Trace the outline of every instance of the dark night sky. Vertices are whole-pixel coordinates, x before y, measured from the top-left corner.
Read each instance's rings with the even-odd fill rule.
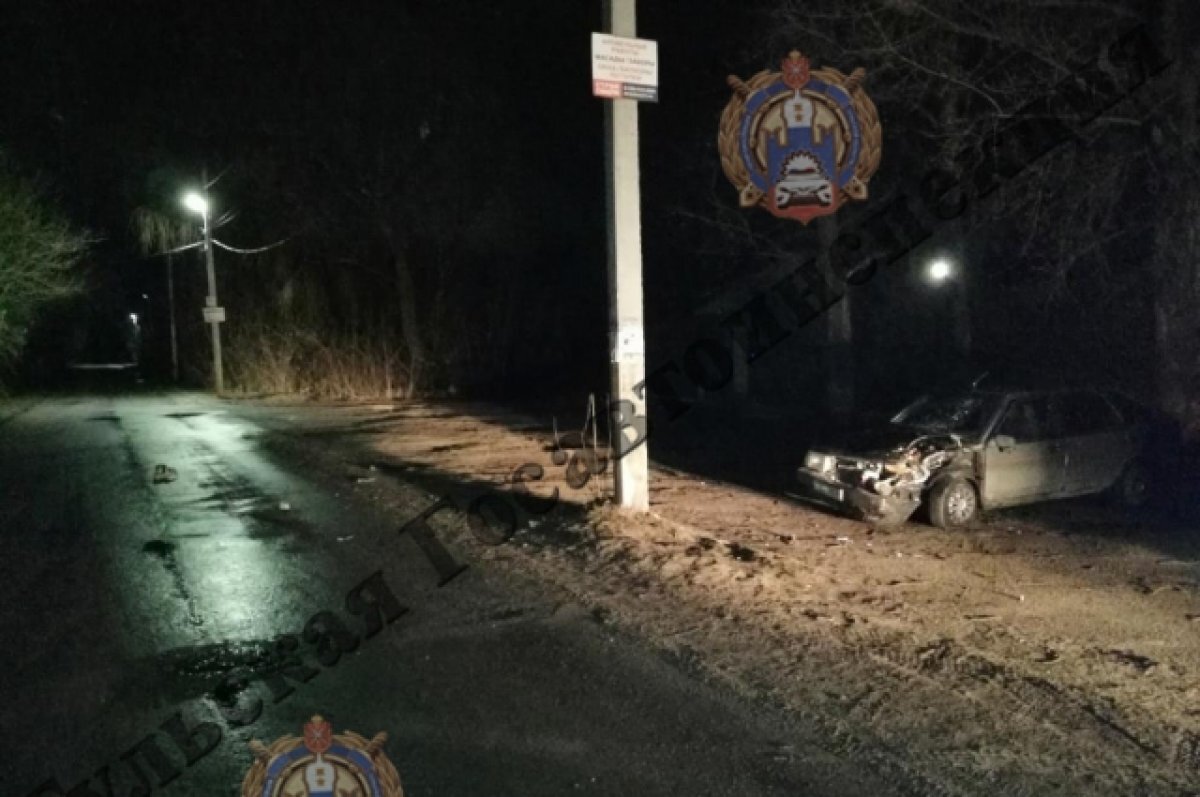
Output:
[[[162,2],[7,3],[1,13],[0,145],[99,240],[90,263],[96,304],[121,313],[142,294],[161,295],[161,274],[130,247],[129,216],[141,204],[175,211],[172,185],[195,181],[202,167],[224,175],[214,193],[241,216],[221,232],[232,244],[253,245],[290,237],[289,264],[246,269],[223,262],[231,292],[260,301],[292,273],[307,274],[324,292],[346,291],[352,307],[378,312],[380,274],[388,273],[372,228],[357,206],[369,186],[346,175],[385,174],[401,191],[414,257],[440,280],[421,283],[423,301],[447,291],[464,324],[494,324],[497,297],[513,279],[530,288],[511,330],[524,353],[512,357],[513,373],[570,370],[576,351],[601,364],[605,348],[603,105],[590,94],[589,33],[602,27],[600,0],[532,0],[520,4],[449,0],[398,3],[261,1],[163,4]],[[641,2],[640,33],[660,43],[662,102],[641,107],[648,336],[652,354],[666,355],[696,332],[694,312],[775,262],[741,238],[723,237],[715,220],[736,210],[736,195],[721,174],[715,143],[717,121],[728,98],[727,74],[748,75],[777,63],[781,41],[768,16],[777,3]],[[883,104],[886,160],[872,188],[874,198],[919,175],[923,155],[898,107]],[[880,325],[878,345],[921,347],[920,335],[935,334],[921,295],[900,286],[865,321],[895,317],[899,326]],[[813,246],[812,233],[758,214],[746,221],[750,232],[801,258]],[[795,43],[852,69],[826,40]],[[863,63],[874,80],[898,80],[882,63]],[[351,324],[357,311],[341,303],[339,323]],[[844,210],[848,222],[872,210],[870,206]],[[539,344],[550,329],[561,345]],[[442,338],[461,335],[448,321]]]
[[[232,242],[248,245],[307,233],[343,211],[327,208],[338,201],[315,154],[340,149],[368,157],[378,130],[415,129],[422,122],[472,128],[481,141],[465,144],[460,136],[445,146],[463,148],[457,161],[501,161],[505,168],[482,166],[494,189],[558,255],[537,254],[546,281],[565,279],[580,291],[563,301],[602,304],[604,288],[603,105],[590,94],[590,32],[601,29],[601,2],[530,2],[515,13],[513,4],[431,1],[406,3],[234,2],[165,5],[157,2],[10,4],[0,35],[6,66],[0,97],[7,111],[0,123],[0,143],[27,172],[36,174],[74,219],[100,239],[92,257],[95,281],[116,306],[160,289],[161,277],[132,253],[128,222],[133,208],[149,203],[167,208],[171,183],[195,182],[202,167],[227,172],[218,190],[242,216],[226,232]],[[673,164],[697,149],[712,158],[713,125],[727,97],[724,76],[737,65],[738,27],[752,31],[753,13],[697,13],[693,3],[643,3],[641,35],[659,38],[663,61],[662,103],[642,108],[648,261],[659,241],[656,231],[676,223],[653,208],[675,202],[682,187]],[[680,297],[675,265],[647,270],[648,290],[682,312],[692,297]],[[714,159],[698,168],[710,191],[720,174]],[[464,180],[443,170],[426,179]],[[603,347],[603,317],[599,328],[590,345]],[[679,259],[676,246],[665,240],[670,261]],[[471,181],[481,170],[465,167]]]

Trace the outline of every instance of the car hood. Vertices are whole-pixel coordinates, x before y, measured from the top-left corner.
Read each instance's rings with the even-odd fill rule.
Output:
[[[810,450],[836,455],[864,459],[876,459],[885,458],[906,447],[918,439],[924,437],[936,437],[940,435],[919,428],[890,423],[858,430],[823,440],[819,444],[812,446]],[[965,448],[978,443],[978,434],[959,434]]]

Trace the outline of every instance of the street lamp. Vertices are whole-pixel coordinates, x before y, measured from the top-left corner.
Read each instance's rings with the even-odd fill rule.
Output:
[[[185,208],[201,216],[203,221],[203,247],[205,258],[208,286],[208,294],[206,298],[206,317],[211,327],[213,354],[213,369],[215,390],[218,395],[223,394],[223,374],[220,329],[220,320],[222,315],[218,310],[217,292],[210,218],[210,204],[206,196],[196,191],[189,191],[183,197],[182,202]]]
[[[199,215],[206,217],[208,212],[208,202],[206,198],[198,192],[194,191],[189,191],[184,196],[182,201],[185,207],[189,210]]]
[[[944,282],[952,276],[954,271],[953,266],[950,261],[944,258],[938,258],[930,263],[928,269],[928,276],[931,282],[935,284],[940,284]]]

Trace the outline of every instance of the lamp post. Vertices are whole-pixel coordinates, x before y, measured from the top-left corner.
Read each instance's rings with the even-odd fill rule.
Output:
[[[196,191],[189,191],[183,198],[183,203],[186,208],[202,217],[203,225],[203,249],[205,256],[208,286],[208,294],[206,298],[206,308],[218,308],[216,280],[211,230],[210,204],[206,196]],[[219,315],[214,311],[206,312],[211,329],[213,353],[213,371],[215,391],[220,396],[223,392],[223,370]]]

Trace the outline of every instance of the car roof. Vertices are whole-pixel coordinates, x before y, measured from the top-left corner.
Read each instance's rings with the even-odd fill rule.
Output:
[[[1083,385],[1071,386],[1041,386],[1022,384],[1013,384],[1009,385],[994,385],[986,387],[966,388],[959,390],[939,391],[926,395],[930,398],[949,398],[969,396],[975,396],[995,398],[1038,395],[1048,395],[1070,393],[1090,393],[1104,395],[1121,395],[1120,391],[1113,389]]]
[[[1044,386],[1032,385],[1015,385],[991,386],[984,388],[977,388],[968,392],[986,395],[1022,395],[1037,394],[1088,393],[1107,394],[1117,392],[1111,389],[1087,385],[1048,385]]]

